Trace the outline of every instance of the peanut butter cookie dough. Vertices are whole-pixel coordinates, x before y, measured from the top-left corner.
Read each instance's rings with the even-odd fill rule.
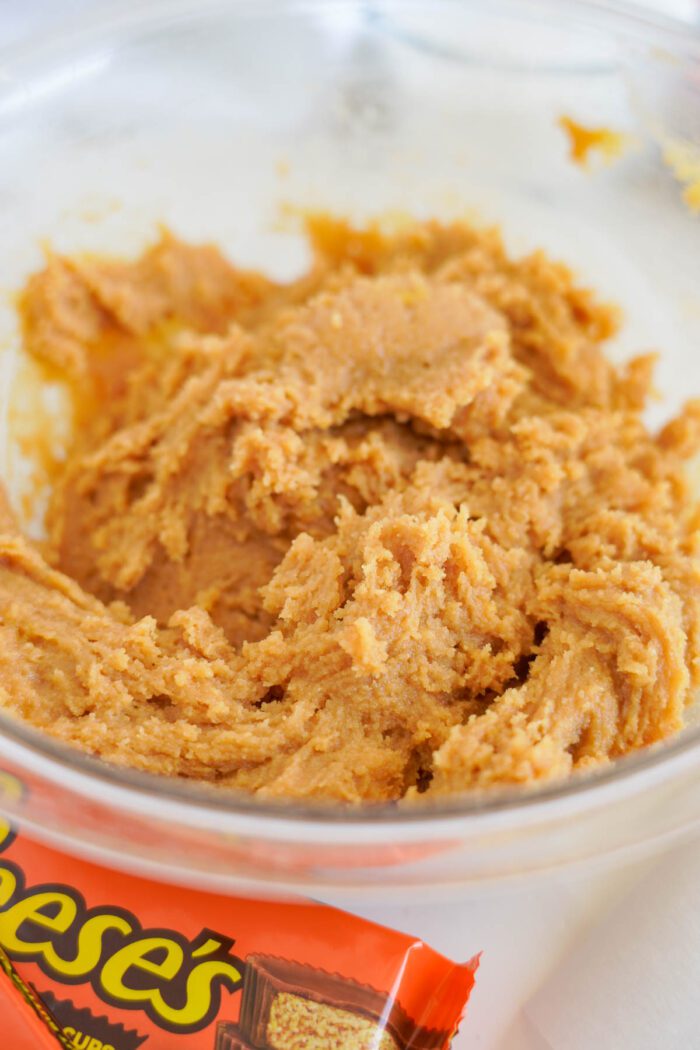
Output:
[[[389,234],[319,218],[310,223],[316,261],[305,278],[287,287],[233,267],[212,247],[189,247],[168,234],[135,262],[53,256],[27,286],[22,304],[26,349],[72,389],[76,419],[67,459],[56,466],[45,545],[23,538],[7,507],[0,508],[0,705],[7,712],[110,762],[163,774],[205,780],[268,797],[378,802],[559,778],[661,740],[677,731],[700,676],[700,576],[694,556],[698,514],[684,481],[683,464],[700,447],[699,401],[653,436],[640,419],[651,380],[652,355],[641,356],[619,371],[605,357],[602,344],[616,331],[617,312],[577,285],[568,270],[541,254],[509,259],[497,233],[429,222]]]

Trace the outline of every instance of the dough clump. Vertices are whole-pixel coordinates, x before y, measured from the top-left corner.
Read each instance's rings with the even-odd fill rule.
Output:
[[[310,222],[315,262],[306,276],[286,287],[230,265],[214,247],[190,247],[167,233],[136,262],[51,256],[22,293],[25,349],[72,390],[75,422],[66,458],[55,466],[44,544],[23,537],[5,500],[0,505],[0,707],[55,737],[115,764],[205,781],[266,797],[364,802],[433,797],[495,786],[553,780],[661,741],[678,731],[700,677],[700,576],[694,550],[699,518],[683,471],[700,443],[700,402],[693,402],[658,434],[649,433],[641,417],[652,379],[653,355],[640,356],[619,370],[604,356],[603,343],[617,331],[617,311],[577,284],[569,270],[541,253],[510,259],[497,232],[429,222],[388,233],[318,216]]]

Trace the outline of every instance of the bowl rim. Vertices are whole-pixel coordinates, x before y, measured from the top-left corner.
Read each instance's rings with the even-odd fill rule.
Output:
[[[467,792],[432,803],[408,805],[395,802],[355,806],[337,802],[273,801],[197,782],[161,776],[110,764],[62,743],[0,711],[0,756],[90,798],[98,787],[106,802],[134,811],[142,810],[146,799],[173,819],[222,827],[227,822],[274,826],[281,832],[286,825],[297,829],[301,823],[323,828],[359,825],[384,833],[388,826],[432,829],[432,834],[455,833],[459,825],[479,821],[500,821],[516,815],[521,820],[540,820],[563,802],[572,810],[606,803],[610,792],[636,794],[691,767],[697,769],[700,752],[700,726],[689,728],[671,740],[620,758],[615,763],[550,784]],[[61,30],[32,35],[20,46],[0,47],[0,116],[3,95],[18,89],[53,57],[64,60],[77,51],[141,31],[149,31],[191,18],[199,19],[222,13],[230,17],[267,18],[283,11],[286,16],[362,6],[359,0],[237,0],[233,6],[229,0],[124,0],[66,22]],[[622,0],[475,0],[491,14],[499,9],[509,14],[537,10],[553,14],[559,22],[586,22],[594,29],[602,25],[654,44],[666,43],[685,57],[700,60],[700,30],[676,17],[636,7]],[[425,0],[376,0],[379,9],[425,8]],[[439,0],[446,5],[458,5],[461,0]]]
[[[180,21],[220,14],[250,18],[268,18],[281,13],[287,16],[325,12],[331,9],[366,9],[369,5],[361,0],[112,0],[99,8],[62,18],[60,25],[30,34],[23,42],[0,45],[0,94],[12,88],[14,80],[25,66],[43,68],[52,55],[65,56],[65,52],[98,43],[114,43],[113,35],[150,30]],[[628,39],[635,38],[652,44],[657,48],[664,43],[676,48],[683,56],[700,62],[700,23],[695,25],[675,15],[643,7],[626,0],[470,0],[470,4],[492,13],[499,8],[510,15],[543,10],[559,21],[574,20],[594,30],[602,28],[617,29]],[[426,0],[370,0],[377,12],[425,7]],[[438,0],[441,4],[459,7],[463,0]]]
[[[14,769],[18,767],[79,796],[133,813],[142,812],[147,799],[150,813],[179,823],[225,831],[248,827],[260,833],[262,821],[279,837],[288,837],[283,827],[315,826],[318,830],[349,826],[362,827],[367,834],[392,828],[429,830],[430,839],[458,832],[460,825],[500,826],[516,815],[520,823],[531,824],[561,817],[562,806],[569,815],[599,808],[624,797],[640,795],[689,772],[700,780],[700,727],[688,728],[672,739],[626,755],[602,767],[552,782],[465,792],[423,803],[388,802],[356,805],[331,801],[274,800],[228,789],[223,790],[210,783],[163,776],[111,764],[49,736],[0,711],[0,760],[7,759]],[[5,802],[0,791],[0,810]]]

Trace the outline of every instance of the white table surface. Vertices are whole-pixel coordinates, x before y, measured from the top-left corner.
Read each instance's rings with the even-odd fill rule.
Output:
[[[617,904],[648,872],[649,864],[630,869],[570,876],[566,880],[516,888],[481,899],[440,905],[353,906],[354,911],[378,922],[420,936],[438,950],[455,959],[465,959],[483,950],[482,962],[465,1023],[454,1044],[454,1050],[568,1050],[568,1038],[560,1035],[556,1046],[544,1039],[528,1016],[530,1004],[536,1001],[544,1014],[550,986],[559,969],[576,967],[576,946],[596,935],[604,948],[606,915],[615,913]],[[0,45],[10,44],[90,7],[98,6],[104,0],[0,0]],[[699,0],[642,0],[648,7],[655,6],[680,16],[700,19]],[[673,992],[661,1006],[665,1010],[693,1014],[696,1002],[673,1002]],[[585,1002],[571,1002],[571,1017],[586,1009]],[[689,848],[700,868],[700,843]],[[659,1050],[672,1050],[660,1035]],[[646,933],[652,950],[653,926]],[[328,898],[329,902],[342,906],[345,901]],[[700,959],[696,959],[698,979],[700,975]],[[628,1043],[619,1050],[634,1050]],[[700,886],[695,904],[700,906]],[[561,994],[556,986],[551,994]]]
[[[540,1037],[523,1011],[534,996],[546,989],[547,980],[586,934],[644,873],[648,864],[639,864],[622,871],[571,874],[566,879],[516,887],[474,900],[426,906],[419,903],[395,907],[350,905],[353,911],[372,920],[419,936],[452,959],[466,959],[483,950],[477,981],[461,1032],[453,1043],[454,1050],[568,1050],[564,1043],[554,1047]],[[327,902],[342,906],[345,902],[327,896]]]

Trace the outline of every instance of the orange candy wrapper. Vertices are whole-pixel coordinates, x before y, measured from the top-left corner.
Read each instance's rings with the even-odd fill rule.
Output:
[[[162,884],[101,868],[43,847],[0,823],[0,1013],[4,1046],[19,1050],[139,1050],[325,1050],[447,1050],[463,1015],[479,960],[453,964],[419,940],[314,902],[235,898]]]

